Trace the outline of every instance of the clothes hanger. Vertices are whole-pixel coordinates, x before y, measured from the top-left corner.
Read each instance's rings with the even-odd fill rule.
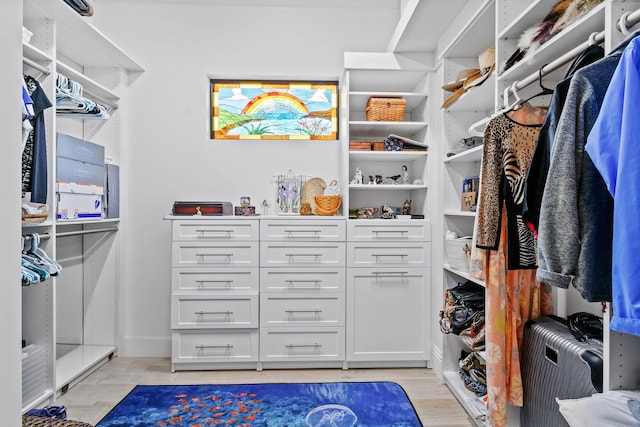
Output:
[[[521,107],[524,102],[518,93],[516,87],[518,81],[515,81],[511,86],[505,88],[503,97],[504,101],[505,108],[498,111],[489,116],[482,119],[474,123],[469,127],[468,132],[471,136],[484,136],[484,132],[476,129],[481,126],[485,125],[490,121],[499,116],[515,110]],[[515,95],[516,100],[512,104],[508,104],[509,100],[509,90]]]
[[[543,85],[542,78],[543,69],[547,64],[546,64],[539,68],[539,75],[538,82],[541,89],[541,91],[531,96],[522,102],[522,104],[523,104],[537,97],[554,94],[554,90],[546,87]]]

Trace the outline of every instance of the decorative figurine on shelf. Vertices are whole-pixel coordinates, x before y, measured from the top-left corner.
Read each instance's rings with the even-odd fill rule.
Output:
[[[373,185],[374,184],[375,184],[374,176],[373,175],[369,175],[369,184]]]
[[[380,175],[375,175],[375,183],[378,184],[383,184],[383,177]]]
[[[411,215],[412,205],[411,206],[412,201],[410,200],[405,200],[405,201],[402,208],[402,215]]]
[[[194,216],[201,216],[203,215],[201,209],[201,207],[200,206],[196,206],[196,214],[195,212]]]
[[[269,205],[267,200],[265,199],[261,202],[263,209],[263,215],[269,215]]]
[[[309,202],[302,202],[300,209],[300,215],[312,215],[312,210],[311,206]]]
[[[391,206],[387,204],[382,207],[382,209],[381,218],[386,219],[394,219],[396,218],[396,214],[394,209],[390,207]]]
[[[393,184],[398,184],[398,181],[397,180],[402,176],[400,175],[395,175],[393,176],[388,176],[387,178],[391,179],[393,180]]]
[[[401,178],[402,176],[401,183],[404,184],[409,184],[409,174],[408,167],[405,165],[404,164],[401,168]]]
[[[352,179],[351,184],[362,184],[363,182],[363,174],[360,168],[356,168],[355,171],[354,178]]]

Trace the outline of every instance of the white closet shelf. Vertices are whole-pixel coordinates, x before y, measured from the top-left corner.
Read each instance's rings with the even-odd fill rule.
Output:
[[[541,46],[532,57],[525,60],[522,60],[498,76],[498,81],[511,82],[524,78],[531,74],[532,64],[536,64],[535,67],[539,68],[568,52],[570,49],[586,41],[592,33],[602,31],[605,26],[605,16],[606,2],[595,7],[580,20],[570,25],[557,35]],[[544,18],[544,15],[538,19]]]
[[[400,184],[396,185],[392,184],[350,184],[349,187],[350,190],[357,190],[380,191],[386,190],[397,191],[408,191],[415,190],[426,189],[429,187],[426,185]]]
[[[117,64],[129,72],[141,73],[145,70],[127,54],[101,32],[88,22],[87,18],[81,16],[62,1],[40,0],[24,0],[24,21],[42,21],[52,16],[57,25],[57,37],[58,51],[68,57],[72,57],[84,66],[103,67],[112,67]]]
[[[33,45],[29,43],[23,43],[23,56],[32,60],[40,63],[47,64],[53,62],[53,58],[49,55],[40,49]]]
[[[552,9],[557,2],[557,0],[534,0],[514,19],[503,29],[499,32],[497,38],[500,39],[519,39],[520,35],[526,30],[540,23],[543,19]]]
[[[60,391],[64,392],[66,387],[75,385],[110,359],[117,349],[117,347],[108,345],[80,345],[57,359],[56,366],[56,391]]]
[[[485,30],[488,28],[494,28],[495,24],[495,12],[493,6],[496,0],[486,0],[482,2],[467,2],[467,6],[458,16],[449,28],[457,32],[451,35],[445,34],[438,43],[437,58],[442,59],[443,57],[456,58],[477,57],[483,50],[491,46],[495,43],[492,35]],[[446,44],[440,43],[444,40]]]
[[[477,279],[469,275],[469,273],[458,270],[454,268],[447,264],[443,265],[443,267],[446,271],[450,272],[464,278],[465,279],[469,281],[471,281],[481,286],[485,287],[486,285],[484,281],[480,280]]]
[[[483,149],[483,145],[478,146],[452,156],[445,158],[443,162],[446,164],[449,163],[459,163],[473,161],[481,161],[482,157]]]
[[[475,394],[465,388],[464,384],[457,371],[447,371],[443,373],[446,384],[462,405],[470,415],[473,421],[479,426],[485,426],[484,417],[482,416],[486,414],[486,409],[483,408],[483,404],[475,395]]]
[[[445,211],[443,214],[446,216],[451,216],[470,217],[474,217],[476,216],[476,212],[465,211],[457,210],[458,211],[452,210],[448,210],[450,211]]]
[[[350,151],[349,154],[350,159],[355,160],[380,161],[409,161],[428,156],[428,151],[402,151],[398,152],[390,151]]]
[[[108,106],[116,108],[120,97],[110,90],[80,72],[60,61],[56,61],[57,71],[72,80],[82,85],[84,92],[84,94],[91,98],[92,96],[96,98],[96,101],[108,104]]]
[[[385,137],[389,134],[405,135],[409,137],[421,130],[425,129],[428,125],[426,122],[418,122],[400,121],[396,122],[388,121],[381,121],[377,122],[373,121],[349,121],[349,131],[352,139],[355,139],[359,137]]]

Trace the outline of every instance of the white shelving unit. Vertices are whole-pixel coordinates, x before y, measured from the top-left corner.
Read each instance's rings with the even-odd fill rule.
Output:
[[[22,234],[38,233],[49,237],[39,245],[52,257],[63,265],[60,275],[40,284],[24,287],[22,294],[22,335],[26,342],[41,346],[46,354],[46,385],[37,398],[23,403],[23,410],[52,401],[112,357],[117,351],[117,303],[120,280],[120,218],[84,221],[56,221],[56,133],[61,132],[105,146],[106,158],[113,163],[122,165],[126,160],[121,155],[122,133],[119,118],[119,103],[126,91],[128,76],[143,72],[143,68],[96,28],[62,1],[24,0],[23,5],[23,25],[34,34],[30,41],[22,44],[24,72],[36,78],[54,106],[45,111],[47,145],[49,218],[39,225],[23,225]],[[70,118],[57,115],[55,105],[56,73],[62,74],[83,86],[83,96],[93,99],[108,108],[111,120],[100,123],[90,117],[77,116]]]
[[[478,53],[493,44],[496,48],[496,72],[480,86],[472,89],[442,113],[442,138],[450,146],[463,137],[469,137],[469,126],[514,101],[502,99],[506,89],[524,79],[531,81],[540,68],[584,44],[593,33],[605,31],[604,47],[607,51],[617,46],[624,38],[616,28],[616,21],[624,12],[639,9],[640,2],[604,1],[541,47],[532,57],[517,63],[502,73],[502,64],[515,51],[518,40],[523,31],[540,22],[557,2],[553,0],[488,0],[481,2],[469,2],[438,43],[437,58],[442,61],[436,73],[442,84],[452,81],[460,70],[476,66]],[[462,178],[479,173],[482,154],[482,146],[442,160],[442,192],[439,197],[442,208],[440,218],[443,231],[452,230],[461,235],[472,235],[475,213],[459,211]],[[605,358],[605,389],[637,388],[640,383],[637,360],[632,357],[640,346],[640,339],[629,335],[605,332],[604,348]],[[483,407],[478,405],[474,394],[465,389],[456,371],[461,350],[469,351],[456,336],[443,335],[441,341],[434,340],[434,354],[442,357],[441,372],[442,378],[478,425],[483,425]],[[591,311],[597,314],[601,312],[600,304],[584,302],[576,292],[562,295],[554,301],[558,311]],[[442,276],[443,290],[460,282],[469,280],[484,286],[482,282],[448,265],[446,259],[442,259]],[[550,72],[545,71],[544,85],[551,88],[565,74],[564,66]],[[517,91],[524,98],[539,92],[538,84],[531,84]],[[509,407],[509,425],[519,425],[518,412]],[[608,325],[608,317],[605,315],[605,331]],[[442,101],[450,94],[442,93]]]

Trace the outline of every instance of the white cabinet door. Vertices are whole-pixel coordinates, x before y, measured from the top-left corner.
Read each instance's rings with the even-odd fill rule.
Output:
[[[430,291],[428,284],[430,269],[381,270],[358,268],[348,268],[347,273],[347,361],[389,361],[428,360],[429,344],[428,338],[430,321],[428,316],[429,308],[428,304]]]

